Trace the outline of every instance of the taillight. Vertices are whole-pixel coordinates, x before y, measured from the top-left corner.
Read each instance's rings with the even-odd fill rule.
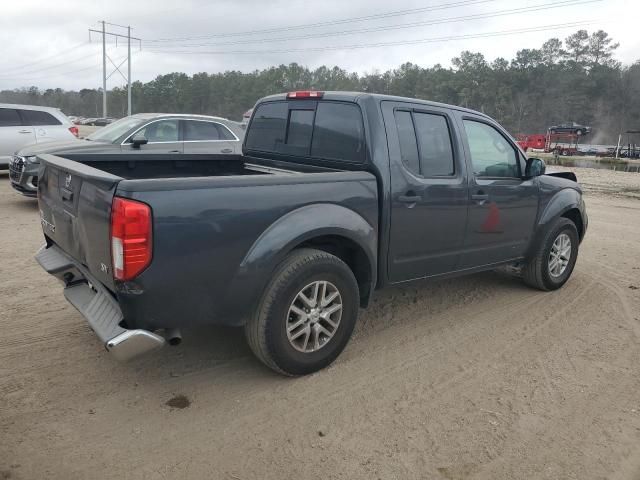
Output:
[[[287,94],[287,98],[291,99],[300,98],[322,98],[324,92],[318,91],[293,91],[295,92],[290,92]]]
[[[144,203],[115,196],[112,203],[111,222],[111,251],[114,279],[125,281],[135,278],[139,274],[150,264],[152,257],[152,219],[150,207]]]
[[[74,126],[69,127],[69,131],[75,136],[78,137],[79,135],[79,131],[78,127],[74,125]]]

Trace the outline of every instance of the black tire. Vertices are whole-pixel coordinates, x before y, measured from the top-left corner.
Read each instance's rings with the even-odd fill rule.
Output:
[[[291,376],[304,375],[320,370],[333,362],[346,346],[350,338],[357,319],[359,304],[359,291],[357,282],[351,269],[339,258],[324,251],[304,248],[294,251],[279,265],[265,291],[257,309],[245,326],[245,334],[250,347],[255,355],[268,367],[281,374]],[[338,289],[342,303],[342,312],[335,334],[314,352],[303,352],[294,348],[287,335],[287,325],[289,309],[299,292],[306,286],[316,281],[327,281]]]
[[[545,291],[555,290],[563,286],[570,277],[575,265],[579,250],[579,237],[575,224],[570,220],[561,216],[551,224],[545,233],[542,240],[534,253],[524,266],[522,272],[523,279],[526,284],[532,287]],[[562,233],[568,235],[571,243],[571,252],[569,260],[564,271],[560,274],[556,276],[552,275],[549,268],[549,263],[551,254],[551,250],[555,241]]]

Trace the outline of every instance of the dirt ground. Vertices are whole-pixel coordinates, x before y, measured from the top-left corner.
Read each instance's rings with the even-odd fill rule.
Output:
[[[501,273],[487,273],[436,283],[424,283],[379,292],[371,309],[362,313],[353,341],[332,367],[305,378],[289,379],[273,374],[252,357],[239,329],[211,328],[184,332],[184,344],[123,365],[110,358],[79,314],[64,301],[60,285],[39,268],[32,256],[42,242],[36,203],[12,192],[4,174],[0,174],[0,450],[0,479],[321,479],[640,479],[640,202],[634,195],[640,188],[639,174],[577,170],[586,183],[590,226],[572,278],[560,292],[538,292]]]

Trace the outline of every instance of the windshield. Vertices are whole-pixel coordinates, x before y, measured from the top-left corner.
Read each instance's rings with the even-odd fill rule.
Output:
[[[141,124],[147,120],[147,118],[139,117],[125,117],[110,124],[98,130],[85,138],[92,141],[107,142],[111,143],[115,141],[131,129]]]

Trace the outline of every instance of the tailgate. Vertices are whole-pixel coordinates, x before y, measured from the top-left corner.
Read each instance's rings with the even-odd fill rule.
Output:
[[[45,236],[75,260],[85,266],[93,276],[110,289],[114,289],[111,260],[110,231],[111,204],[118,183],[122,178],[86,165],[53,155],[45,154],[38,156],[41,166],[38,185],[38,199],[42,226]]]

